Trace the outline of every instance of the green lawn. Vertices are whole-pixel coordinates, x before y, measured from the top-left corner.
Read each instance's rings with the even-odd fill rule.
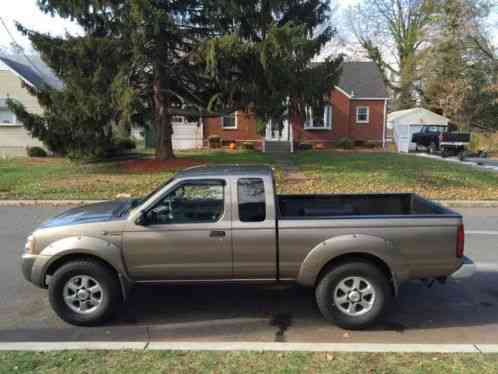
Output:
[[[479,170],[462,165],[431,159],[393,153],[318,151],[304,151],[289,156],[309,178],[304,181],[283,181],[281,170],[277,168],[277,183],[279,191],[291,193],[388,192],[415,192],[430,198],[445,200],[498,200],[498,173]],[[143,195],[168,178],[177,170],[195,164],[246,163],[262,163],[276,165],[271,155],[248,151],[221,151],[204,150],[193,152],[178,152],[176,162],[163,164],[158,171],[153,162],[145,168],[130,168],[128,164],[120,163],[81,164],[59,159],[22,159],[0,160],[0,199],[105,199],[112,198],[119,194]]]
[[[0,352],[0,373],[75,374],[92,373],[147,374],[164,373],[235,373],[239,374],[248,373],[348,373],[397,373],[401,374],[414,373],[474,373],[483,374],[498,372],[498,355],[466,354],[404,354],[330,353],[226,352],[139,352],[135,351],[89,352],[68,351],[64,352],[33,353],[23,352]]]
[[[272,161],[269,155],[256,152],[194,151],[196,152],[177,152],[177,161],[165,165],[159,170],[130,170],[125,163],[116,162],[110,163],[83,164],[55,158],[37,159],[20,159],[0,160],[0,199],[104,199],[113,198],[119,194],[129,194],[133,196],[139,196],[145,194],[172,176],[176,170],[195,164],[246,163],[268,163]]]
[[[293,155],[294,160],[309,179],[306,183],[285,186],[284,190],[290,192],[351,192],[355,193],[372,192],[415,192],[430,198],[445,200],[491,200],[498,199],[498,173],[480,170],[456,163],[394,153],[366,153],[323,151],[305,151]]]

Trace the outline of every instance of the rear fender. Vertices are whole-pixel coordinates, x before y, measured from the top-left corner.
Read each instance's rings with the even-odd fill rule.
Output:
[[[306,286],[314,286],[322,269],[329,263],[340,256],[351,254],[352,255],[370,255],[375,257],[385,263],[389,269],[396,284],[400,277],[401,261],[398,254],[400,252],[394,247],[392,243],[379,237],[369,235],[357,234],[352,235],[343,235],[327,239],[316,246],[311,250],[305,258],[301,266],[297,280],[299,284]]]

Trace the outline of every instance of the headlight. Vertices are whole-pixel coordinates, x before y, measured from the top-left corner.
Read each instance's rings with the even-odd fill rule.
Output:
[[[35,240],[33,235],[30,235],[27,239],[27,241],[25,245],[25,252],[29,254],[33,254],[35,250]]]

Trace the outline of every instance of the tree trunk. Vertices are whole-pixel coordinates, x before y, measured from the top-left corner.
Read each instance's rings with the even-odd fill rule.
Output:
[[[156,75],[153,84],[154,114],[153,118],[156,138],[156,148],[155,155],[157,160],[166,160],[175,158],[172,145],[172,128],[171,117],[168,112],[169,103],[167,97],[163,92],[162,81],[161,76],[159,71],[156,71]]]

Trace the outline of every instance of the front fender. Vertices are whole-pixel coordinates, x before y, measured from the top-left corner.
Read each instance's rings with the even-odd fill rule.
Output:
[[[96,257],[104,261],[114,268],[121,276],[126,276],[127,272],[123,261],[121,249],[115,244],[105,240],[98,238],[86,236],[75,236],[58,240],[45,247],[40,253],[33,266],[31,278],[34,283],[44,286],[46,273],[52,263],[66,256],[75,254],[82,255],[87,255]]]
[[[344,255],[360,255],[365,254],[374,256],[381,260],[387,265],[395,279],[399,278],[402,267],[399,251],[394,247],[392,243],[379,237],[368,235],[356,234],[350,235],[343,235],[327,239],[316,246],[309,252],[301,265],[297,280],[299,284],[306,286],[312,286],[316,283],[317,278],[324,266],[334,259]]]

